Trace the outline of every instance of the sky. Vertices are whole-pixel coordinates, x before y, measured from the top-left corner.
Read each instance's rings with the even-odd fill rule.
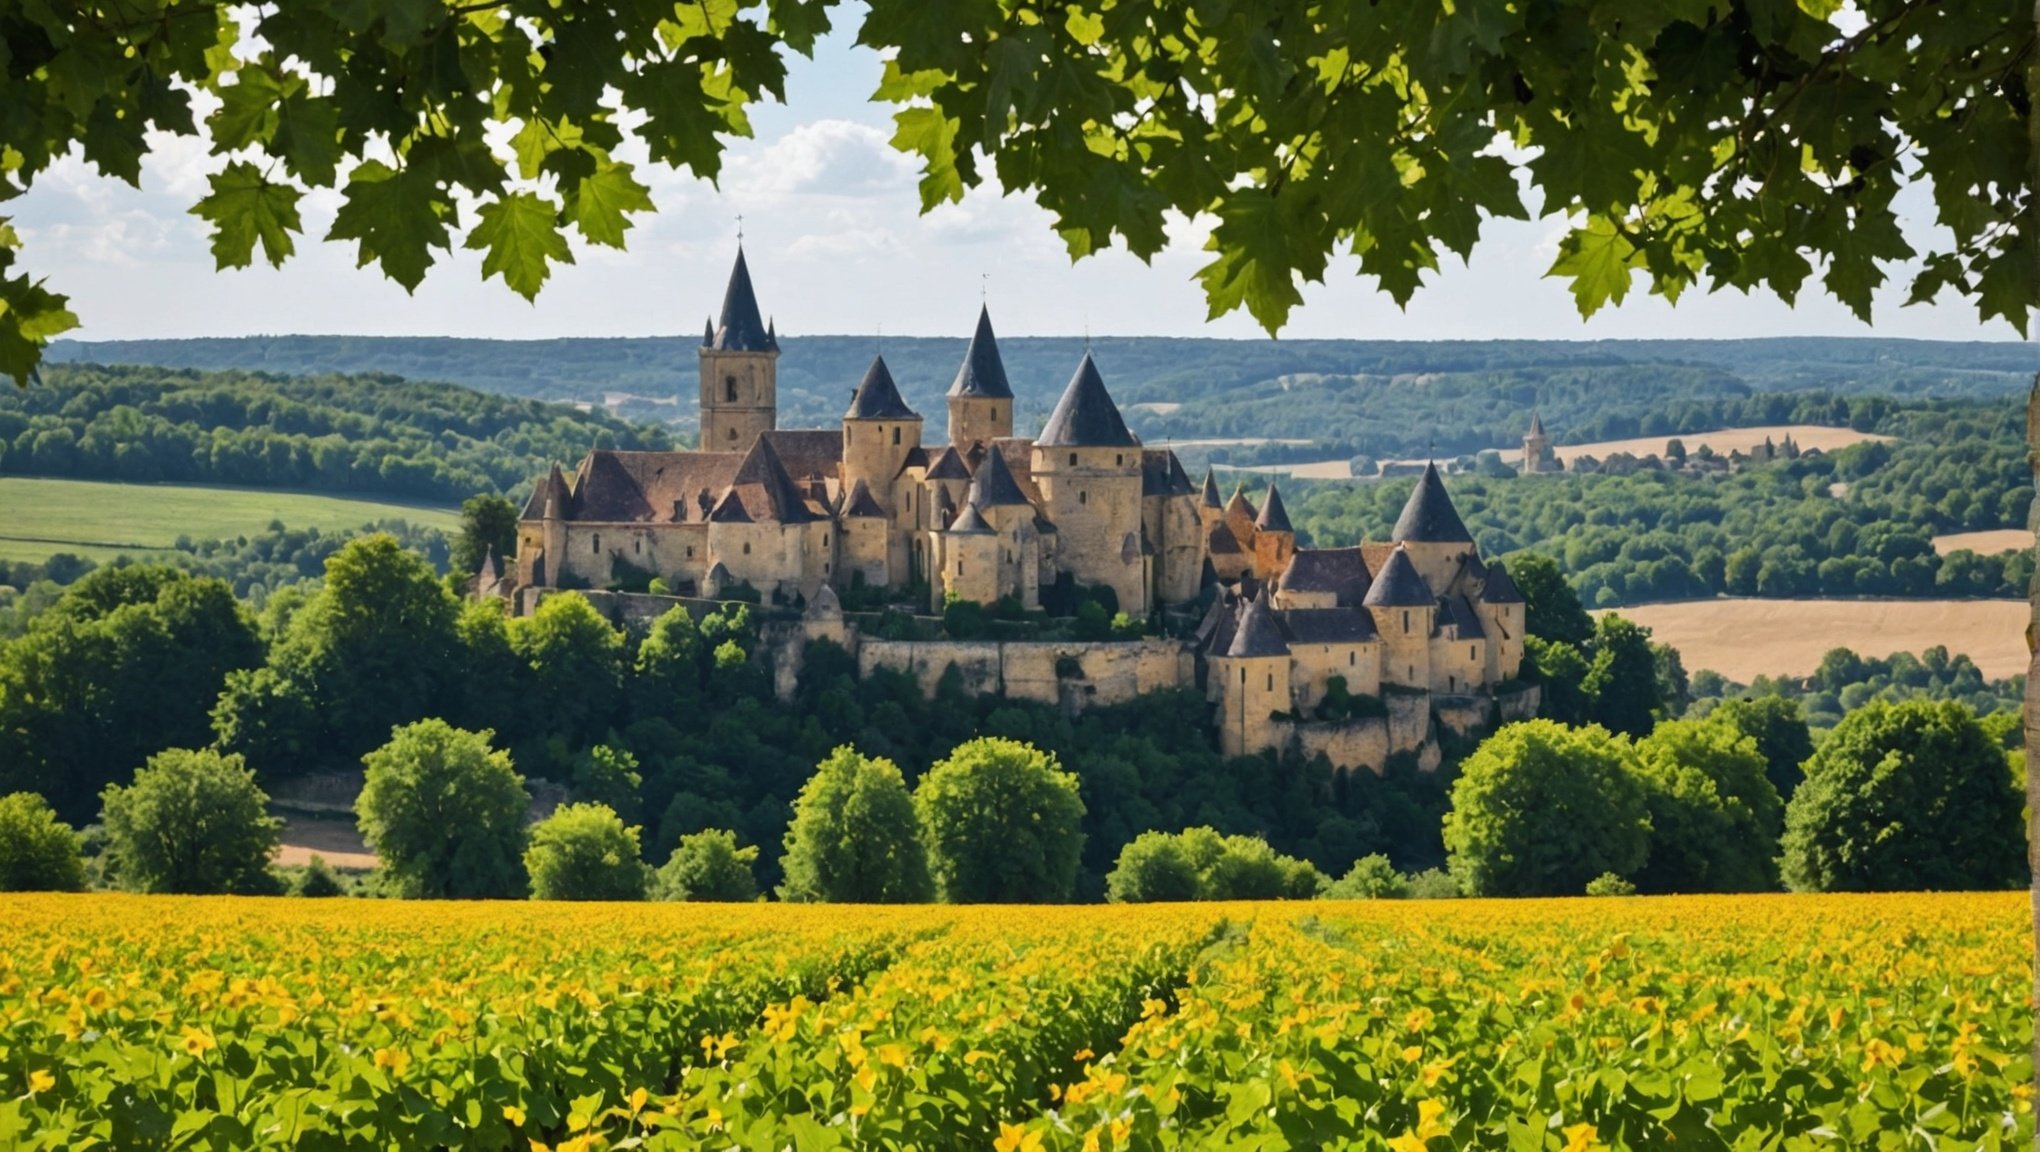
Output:
[[[215,272],[202,221],[187,214],[219,161],[201,141],[161,137],[138,191],[69,159],[45,174],[27,196],[7,206],[25,242],[24,264],[70,298],[85,340],[301,333],[515,337],[692,335],[718,305],[735,249],[739,214],[760,302],[785,334],[968,335],[982,294],[1002,334],[1257,337],[1263,333],[1243,311],[1212,321],[1193,273],[1207,260],[1199,222],[1175,221],[1170,249],[1148,265],[1120,250],[1071,263],[1046,214],[1029,200],[984,187],[925,216],[919,213],[915,161],[890,148],[890,108],[867,101],[880,73],[879,58],[840,31],[823,38],[812,61],[794,58],[785,102],[753,108],[754,139],[731,141],[719,186],[648,163],[639,169],[661,211],[638,219],[625,252],[581,245],[531,305],[480,273],[479,253],[462,252],[437,264],[414,296],[356,261],[353,245],[319,241],[339,204],[338,192],[313,192],[303,204],[307,235],[286,267]],[[1811,289],[1794,308],[1767,294],[1688,294],[1676,308],[1638,288],[1625,303],[1583,322],[1563,281],[1546,278],[1564,223],[1489,221],[1469,266],[1450,256],[1405,311],[1340,259],[1321,284],[1308,284],[1283,336],[1312,338],[1465,339],[1717,338],[1790,335],[1887,336],[1962,340],[2019,338],[2009,324],[1980,324],[1969,305],[1950,297],[1934,306],[1902,308],[1905,275],[1879,297],[1873,326]],[[1909,224],[1924,230],[1931,205],[1918,189],[1902,197]]]

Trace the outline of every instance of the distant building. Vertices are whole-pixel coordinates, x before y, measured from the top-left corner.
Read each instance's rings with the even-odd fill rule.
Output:
[[[1533,409],[1529,429],[1523,440],[1523,453],[1521,469],[1525,474],[1562,471],[1563,466],[1558,459],[1542,426],[1540,414]]]

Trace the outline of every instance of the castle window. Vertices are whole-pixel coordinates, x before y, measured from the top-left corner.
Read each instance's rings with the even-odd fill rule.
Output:
[[[732,426],[728,431],[727,439],[734,442],[737,438],[737,430]]]
[[[634,552],[636,554],[642,554],[642,539],[633,540]]]
[[[686,547],[686,557],[690,559],[694,558],[695,552],[693,546]]]
[[[1244,686],[1247,674],[1246,670],[1243,666],[1240,670],[1240,683]]]
[[[1124,464],[1123,454],[1115,454],[1115,466],[1122,465]]]
[[[599,534],[591,536],[591,553],[596,554],[600,554],[600,541]]]
[[[824,566],[824,573],[825,575],[829,574],[830,568],[829,563],[825,561]]]
[[[1355,666],[1357,662],[1357,657],[1355,653],[1349,651],[1349,667]]]
[[[896,425],[892,430],[892,444],[896,446],[901,443],[901,429]]]
[[[1410,630],[1411,626],[1409,610],[1405,609],[1402,614],[1402,630],[1407,634]]]
[[[1268,673],[1266,683],[1267,690],[1272,692],[1273,686],[1273,680],[1272,673]]]
[[[735,375],[727,375],[725,379],[725,401],[733,403],[737,401],[737,381]]]
[[[1087,504],[1087,493],[1083,491],[1079,491],[1079,498],[1080,504]]]
[[[1448,676],[1448,691],[1452,692],[1456,692],[1456,676]]]
[[[830,533],[825,532],[821,543],[827,547],[830,543]]]
[[[1069,455],[1069,462],[1070,466],[1076,466],[1078,462],[1078,454],[1072,451]]]
[[[1478,656],[1476,647],[1470,644],[1469,649],[1469,660],[1477,660]]]
[[[750,542],[744,542],[742,550],[744,555],[749,555],[752,549]]]

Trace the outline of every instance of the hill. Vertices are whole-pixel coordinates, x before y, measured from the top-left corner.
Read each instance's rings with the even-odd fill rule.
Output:
[[[1801,420],[1792,400],[1766,401],[1760,411],[1723,410],[1770,394],[1819,392],[1841,397],[1999,397],[2023,393],[2031,374],[2030,351],[2018,344],[1819,338],[1713,341],[1277,341],[1102,337],[1089,343],[1135,430],[1149,440],[1250,436],[1305,439],[1298,461],[1336,455],[1407,456],[1435,448],[1450,455],[1515,445],[1534,406],[1560,443],[1661,436],[1711,428],[1800,422],[1840,424],[1875,418],[1849,409]],[[280,373],[381,373],[456,383],[506,395],[596,405],[686,431],[693,427],[698,337],[508,341],[410,337],[270,336],[210,339],[56,343],[48,358]],[[787,427],[819,427],[837,419],[880,341],[866,336],[788,336],[780,364],[781,421]],[[1000,343],[1017,394],[1016,426],[1037,427],[1055,401],[1086,344],[1078,338],[1007,338]],[[957,338],[884,338],[883,352],[908,401],[934,421],[964,350],[963,326]]]

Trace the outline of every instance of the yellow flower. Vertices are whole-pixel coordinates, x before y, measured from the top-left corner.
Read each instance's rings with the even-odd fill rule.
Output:
[[[1596,1127],[1589,1123],[1581,1123],[1564,1128],[1563,1132],[1568,1141],[1561,1152],[1604,1152],[1606,1146],[1599,1141]]]
[[[1453,1057],[1433,1061],[1423,1066],[1420,1073],[1423,1084],[1427,1087],[1435,1086],[1438,1080],[1451,1068],[1457,1063],[1459,1057]]]
[[[203,1030],[187,1026],[182,1033],[182,1046],[186,1054],[197,1057],[218,1047],[217,1042],[211,1034]]]
[[[883,1044],[876,1049],[876,1053],[880,1062],[889,1066],[902,1068],[906,1066],[911,1051],[903,1044]]]
[[[640,1086],[632,1091],[628,1099],[630,1111],[633,1115],[643,1110],[649,1098],[648,1090]]]
[[[1039,1152],[1042,1146],[1042,1137],[1037,1133],[1031,1132],[1019,1125],[1008,1124],[1002,1121],[1000,1125],[1001,1133],[994,1144],[994,1152]]]
[[[526,1120],[526,1114],[522,1109],[514,1105],[507,1105],[502,1108],[502,1115],[505,1121],[514,1127],[522,1127]]]
[[[1867,1072],[1882,1064],[1886,1064],[1895,1067],[1903,1060],[1908,1050],[1902,1045],[1893,1045],[1880,1038],[1873,1038],[1864,1045],[1864,1056],[1861,1070]]]
[[[56,1084],[55,1078],[48,1070],[37,1070],[30,1073],[29,1078],[29,1091],[31,1095],[51,1090]]]

